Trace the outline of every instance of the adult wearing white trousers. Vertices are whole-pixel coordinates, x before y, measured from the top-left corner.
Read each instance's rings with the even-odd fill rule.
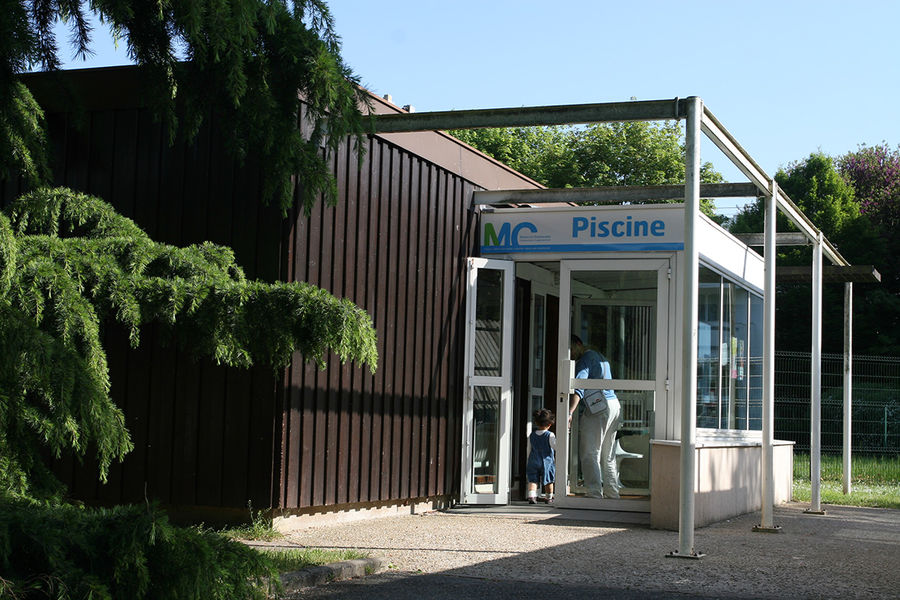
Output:
[[[576,389],[570,398],[569,415],[570,420],[579,404],[583,406],[580,418],[580,429],[579,452],[584,483],[589,497],[604,498],[619,498],[617,465],[615,458],[615,434],[619,427],[620,403],[613,390],[590,390]],[[612,379],[609,363],[600,353],[593,350],[586,349],[578,336],[572,335],[570,354],[571,358],[576,361],[575,377],[579,379]]]

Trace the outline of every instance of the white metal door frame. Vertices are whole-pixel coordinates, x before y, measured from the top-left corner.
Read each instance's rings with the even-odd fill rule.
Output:
[[[671,386],[671,357],[669,351],[669,284],[671,273],[671,258],[662,258],[609,259],[593,260],[560,260],[560,292],[559,311],[557,415],[563,415],[558,418],[557,435],[557,504],[563,507],[589,508],[594,505],[608,505],[614,501],[567,497],[568,477],[569,432],[565,424],[565,417],[568,413],[569,395],[575,381],[581,389],[602,389],[614,386],[618,390],[655,390],[655,410],[666,407],[668,403],[667,395]],[[613,271],[644,270],[657,272],[656,349],[656,381],[614,379],[609,381],[572,379],[574,363],[569,360],[572,303],[571,278],[572,271]],[[664,428],[664,419],[656,418],[652,437],[659,437],[660,430]],[[623,510],[629,501],[619,501]]]
[[[512,416],[512,347],[514,312],[514,282],[515,274],[513,261],[469,257],[467,261],[466,332],[464,385],[465,393],[462,427],[462,446],[460,502],[464,504],[507,504],[509,499]],[[474,375],[475,349],[475,324],[478,287],[478,272],[482,269],[503,270],[503,308],[501,328],[501,350],[502,356],[500,377]],[[474,488],[474,387],[500,387],[499,449],[498,454],[497,493],[475,493]]]

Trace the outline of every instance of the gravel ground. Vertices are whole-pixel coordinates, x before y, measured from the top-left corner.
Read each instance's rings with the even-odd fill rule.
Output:
[[[438,512],[316,527],[291,534],[284,544],[332,548],[357,548],[388,559],[392,575],[440,575],[496,581],[563,583],[585,590],[593,586],[624,593],[679,594],[729,598],[900,598],[900,510],[827,506],[828,515],[803,515],[804,504],[789,504],[776,507],[774,522],[784,529],[780,534],[754,533],[750,529],[759,522],[759,513],[749,514],[695,531],[695,548],[707,555],[699,560],[670,558],[665,555],[678,547],[678,533],[589,521],[574,521],[552,512],[515,514]]]

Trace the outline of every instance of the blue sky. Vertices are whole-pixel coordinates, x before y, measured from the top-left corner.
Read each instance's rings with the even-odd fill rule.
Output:
[[[343,42],[343,57],[368,88],[381,95],[389,93],[397,105],[412,104],[418,111],[550,105],[699,96],[768,174],[817,150],[836,156],[856,149],[859,144],[900,144],[900,0],[813,1],[657,1],[611,2],[606,0],[542,2],[522,1],[422,0],[387,4],[361,0],[331,0],[330,6]],[[702,159],[711,160],[732,182],[744,180],[705,139]],[[89,65],[123,64],[128,58],[102,41]],[[75,60],[68,67],[86,65]]]

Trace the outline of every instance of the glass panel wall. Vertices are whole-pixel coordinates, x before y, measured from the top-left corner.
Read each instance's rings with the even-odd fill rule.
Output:
[[[531,377],[532,399],[532,412],[544,407],[544,373],[545,351],[545,303],[546,299],[544,295],[535,294],[533,298],[532,349],[532,368]]]
[[[719,420],[719,374],[721,334],[721,276],[701,266],[699,272],[698,325],[698,353],[697,428],[717,428]]]
[[[762,298],[736,283],[701,265],[699,276],[697,428],[738,430],[761,430],[762,382],[762,343],[763,325]]]
[[[473,423],[473,438],[472,468],[473,476],[471,493],[497,493],[499,482],[498,472],[499,466],[499,430],[501,399],[501,388],[477,386],[473,388],[474,398]]]
[[[502,270],[482,268],[478,274],[475,323],[474,376],[500,376],[503,361],[502,346],[503,290],[503,278],[504,274]]]
[[[750,321],[754,332],[750,335],[749,366],[748,428],[752,430],[762,430],[763,368],[763,339],[764,303],[763,298],[750,294]]]

